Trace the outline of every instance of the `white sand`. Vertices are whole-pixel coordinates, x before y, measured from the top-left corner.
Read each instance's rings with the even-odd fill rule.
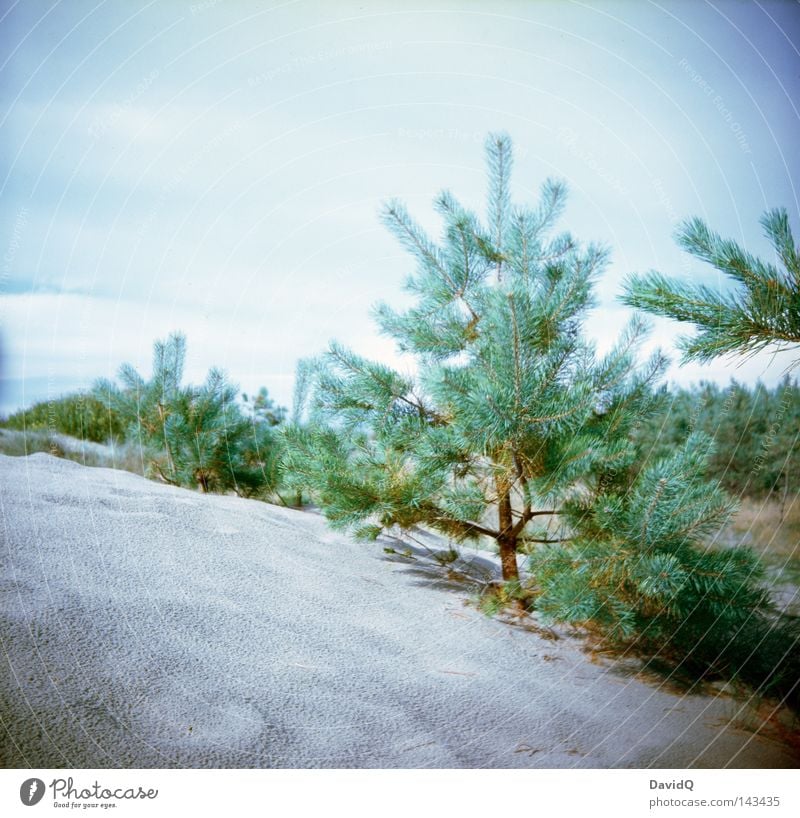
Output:
[[[550,639],[491,619],[464,604],[469,592],[439,580],[432,564],[384,554],[382,543],[363,545],[329,532],[320,517],[230,497],[208,496],[166,487],[123,472],[88,468],[39,453],[27,458],[0,457],[0,507],[3,529],[1,592],[3,669],[0,679],[0,753],[5,767],[764,767],[795,766],[795,759],[778,743],[725,725],[736,708],[729,699],[680,695],[621,672],[620,666],[591,664],[574,638]]]

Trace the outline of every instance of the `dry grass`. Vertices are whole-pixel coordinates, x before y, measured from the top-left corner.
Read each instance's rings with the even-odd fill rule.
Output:
[[[730,715],[722,720],[722,726],[758,734],[770,740],[789,747],[800,757],[800,717],[788,708],[779,706],[773,701],[740,690],[738,697],[730,697],[728,707]]]
[[[782,503],[771,499],[759,500],[743,497],[739,510],[719,536],[717,541],[725,546],[745,545],[754,549],[767,566],[769,579],[778,602],[788,609],[800,613],[800,532],[800,493]]]
[[[144,462],[141,451],[137,446],[130,444],[107,445],[84,441],[61,434],[38,430],[25,432],[0,428],[0,454],[12,456],[24,456],[39,452],[43,452],[88,466],[120,469],[140,475],[145,475]]]

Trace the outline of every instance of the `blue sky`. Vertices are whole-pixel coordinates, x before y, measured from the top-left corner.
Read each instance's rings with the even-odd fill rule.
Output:
[[[652,269],[717,285],[718,275],[678,251],[671,236],[679,219],[696,214],[758,254],[769,254],[757,221],[764,209],[784,205],[798,231],[797,148],[800,8],[791,2],[436,2],[236,2],[232,1],[88,2],[2,2],[1,45],[0,343],[3,353],[0,412],[91,384],[96,376],[111,376],[124,360],[148,370],[152,341],[178,328],[189,336],[189,380],[200,380],[211,365],[221,365],[245,391],[263,384],[282,402],[289,402],[296,359],[318,353],[333,337],[367,355],[398,362],[390,342],[376,335],[368,312],[375,301],[403,302],[401,285],[412,264],[375,216],[381,201],[399,196],[422,223],[438,231],[430,200],[444,187],[480,210],[486,185],[482,141],[489,130],[508,130],[516,145],[514,196],[532,202],[544,177],[566,179],[572,195],[562,225],[582,239],[607,242],[613,262],[597,289],[600,301],[587,326],[601,348],[610,344],[630,313],[615,300],[626,273]],[[742,366],[730,360],[670,369],[669,378],[683,383],[703,379],[776,382],[788,360],[764,354]],[[678,326],[655,320],[651,343],[671,350]]]

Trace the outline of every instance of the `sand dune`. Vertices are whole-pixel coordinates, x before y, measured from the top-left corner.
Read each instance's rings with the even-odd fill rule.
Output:
[[[206,496],[157,484],[124,472],[89,468],[38,453],[27,458],[0,457],[0,506],[3,538],[1,582],[3,669],[1,678],[2,765],[13,767],[792,767],[796,761],[782,745],[728,725],[736,706],[724,698],[682,695],[622,672],[622,665],[591,663],[575,638],[558,639],[488,618],[466,604],[467,591],[448,584],[430,561],[385,554],[381,543],[365,545],[329,532],[318,516],[231,497]]]

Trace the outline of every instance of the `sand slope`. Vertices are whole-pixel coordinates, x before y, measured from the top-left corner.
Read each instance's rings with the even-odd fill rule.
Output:
[[[647,767],[796,766],[794,760],[780,744],[723,726],[735,709],[729,700],[679,695],[588,661],[576,639],[555,640],[487,618],[463,603],[467,594],[435,580],[426,563],[386,555],[380,543],[363,545],[329,532],[320,517],[231,497],[206,496],[157,484],[127,473],[95,469],[40,454],[25,458],[0,457],[2,672],[0,676],[0,753],[5,767]]]

